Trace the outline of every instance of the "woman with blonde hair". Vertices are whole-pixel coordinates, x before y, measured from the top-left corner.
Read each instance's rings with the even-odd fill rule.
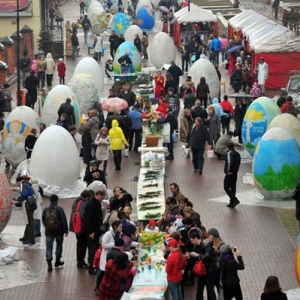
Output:
[[[191,219],[192,223],[192,225],[196,227],[201,229],[202,225],[200,218],[200,214],[194,211],[194,209],[190,207],[187,207],[184,211],[184,217],[189,217]]]
[[[96,151],[96,158],[100,166],[103,160],[103,170],[105,173],[105,175],[107,175],[106,173],[107,163],[109,155],[110,139],[108,134],[108,130],[106,127],[102,127],[97,135],[95,141],[94,139],[94,144],[97,146]]]

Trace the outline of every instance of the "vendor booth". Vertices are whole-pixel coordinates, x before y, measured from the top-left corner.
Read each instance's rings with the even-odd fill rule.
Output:
[[[173,28],[173,36],[175,44],[179,47],[183,39],[186,42],[190,42],[191,35],[195,31],[197,31],[197,34],[200,35],[202,40],[206,42],[209,34],[219,34],[218,22],[217,18],[211,11],[203,9],[196,5],[192,4],[189,11],[188,7],[183,8],[174,14],[174,19],[172,20]]]

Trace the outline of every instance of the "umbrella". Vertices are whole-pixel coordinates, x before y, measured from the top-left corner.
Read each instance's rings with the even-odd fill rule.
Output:
[[[102,109],[111,112],[113,112],[114,109],[120,110],[129,108],[128,107],[128,104],[126,100],[117,97],[113,98],[109,98],[102,103]]]
[[[163,12],[169,13],[169,9],[164,6],[159,6],[160,10]]]
[[[235,46],[234,46],[228,50],[227,49],[227,53],[231,53],[241,49],[241,48],[245,48],[244,47],[243,45],[237,45]]]

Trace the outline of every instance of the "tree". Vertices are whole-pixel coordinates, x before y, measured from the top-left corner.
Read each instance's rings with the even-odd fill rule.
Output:
[[[38,44],[39,50],[42,50],[45,54],[54,52],[53,51],[53,34],[49,31],[45,30],[41,30],[39,35]]]

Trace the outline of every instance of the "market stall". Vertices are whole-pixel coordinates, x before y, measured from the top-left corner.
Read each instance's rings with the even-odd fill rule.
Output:
[[[190,11],[187,6],[174,14],[174,18],[171,23],[173,24],[173,36],[175,44],[179,47],[182,40],[189,42],[192,34],[195,30],[197,33],[197,35],[202,35],[201,37],[204,42],[206,42],[207,38],[210,33],[215,34],[219,34],[218,21],[216,16],[210,11],[202,8],[196,5],[191,5]]]

